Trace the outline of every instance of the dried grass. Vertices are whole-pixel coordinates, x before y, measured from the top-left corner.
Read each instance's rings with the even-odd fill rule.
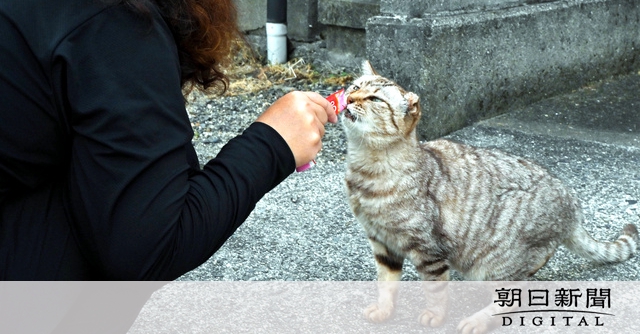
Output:
[[[262,61],[245,42],[239,41],[235,44],[234,58],[230,65],[226,68],[225,72],[230,79],[230,83],[225,95],[227,96],[242,95],[258,92],[269,88],[275,85],[291,85],[295,83],[313,83],[320,82],[329,85],[334,85],[343,86],[353,80],[353,75],[347,73],[331,74],[324,74],[315,70],[311,64],[300,58],[292,59],[285,64],[267,65],[263,65]]]

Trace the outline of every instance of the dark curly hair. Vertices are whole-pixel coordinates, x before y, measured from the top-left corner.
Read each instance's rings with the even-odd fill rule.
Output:
[[[244,39],[237,25],[237,10],[232,0],[105,0],[109,2],[126,4],[133,10],[142,14],[149,13],[150,2],[156,5],[172,32],[178,48],[181,68],[181,85],[187,92],[194,87],[205,89],[217,85],[221,85],[222,91],[226,90],[228,82],[226,75],[222,71],[221,67],[228,60],[235,41]]]

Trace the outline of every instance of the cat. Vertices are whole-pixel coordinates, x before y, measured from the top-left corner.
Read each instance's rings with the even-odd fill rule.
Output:
[[[370,240],[377,268],[377,277],[380,282],[400,281],[404,259],[410,260],[424,281],[449,281],[449,269],[455,269],[467,280],[510,281],[526,280],[544,266],[560,244],[590,260],[603,263],[625,261],[637,251],[638,231],[634,224],[625,225],[619,238],[613,242],[596,242],[581,225],[584,219],[580,204],[570,190],[542,167],[524,159],[496,150],[477,148],[444,139],[420,143],[415,131],[421,116],[419,97],[414,93],[406,91],[394,82],[376,73],[369,62],[364,61],[361,74],[346,91],[348,105],[340,117],[347,140],[347,150],[345,183],[350,208]],[[379,284],[379,301],[365,310],[366,317],[373,322],[385,321],[392,313],[397,284]],[[443,324],[446,307],[445,285],[428,285],[441,302],[430,304],[419,320],[424,325],[434,327]],[[458,328],[466,332],[485,332],[490,325],[482,322],[482,311],[462,321]],[[491,314],[493,305],[488,305],[483,314]]]

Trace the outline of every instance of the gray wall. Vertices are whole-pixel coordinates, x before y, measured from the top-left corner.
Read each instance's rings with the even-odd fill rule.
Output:
[[[238,24],[241,30],[246,31],[250,31],[264,28],[266,23],[267,1],[263,0],[234,0],[239,13],[238,20]]]
[[[417,17],[427,13],[437,13],[445,11],[470,10],[478,10],[502,8],[538,3],[554,1],[555,0],[421,0],[417,1],[395,0],[381,0],[381,12],[402,15],[407,15]]]
[[[475,122],[536,101],[546,97],[573,90],[592,82],[618,74],[640,69],[640,11],[637,0],[577,0],[572,1],[558,1],[501,8],[489,11],[479,10],[465,10],[447,13],[423,13],[419,17],[401,16],[381,16],[371,19],[367,26],[367,56],[378,70],[421,96],[423,111],[420,133],[424,138],[435,138]],[[383,0],[381,7],[388,11],[397,0]]]
[[[366,39],[365,28],[368,19],[379,14],[380,0],[287,0],[287,20],[288,38],[294,42],[312,42],[321,40],[325,42],[326,51],[356,57],[366,57]],[[235,0],[239,11],[239,25],[241,29],[249,34],[259,52],[265,54],[263,45],[267,42],[262,38],[265,34],[264,29],[266,21],[266,0]]]
[[[287,19],[288,37],[293,40],[300,41],[312,41],[316,39],[321,30],[321,26],[318,22],[318,0],[287,0]],[[239,25],[242,30],[247,32],[264,29],[266,22],[267,4],[267,0],[235,0],[239,13]]]

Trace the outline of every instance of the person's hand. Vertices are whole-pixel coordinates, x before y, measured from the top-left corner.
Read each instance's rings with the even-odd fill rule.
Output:
[[[262,114],[256,121],[264,123],[275,129],[283,138],[286,141],[294,155],[296,163],[296,167],[306,164],[315,158],[322,146],[321,140],[325,131],[324,126],[328,121],[332,123],[337,123],[337,117],[330,103],[320,95],[313,92],[303,92],[295,91],[285,95],[279,99]]]

